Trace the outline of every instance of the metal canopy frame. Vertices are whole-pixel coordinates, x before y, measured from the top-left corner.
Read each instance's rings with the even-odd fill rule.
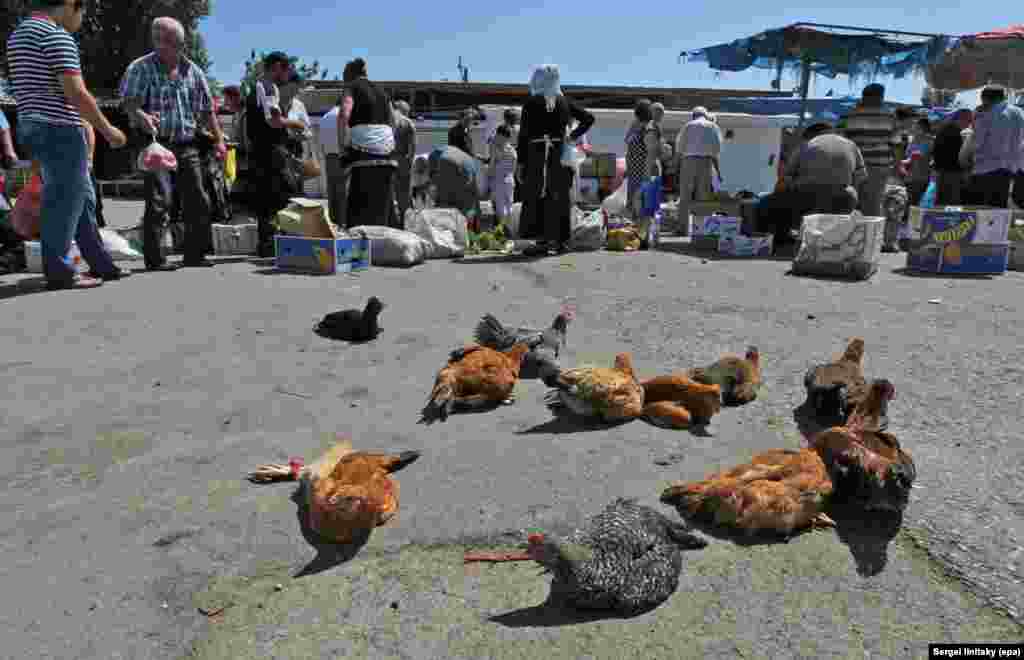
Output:
[[[953,35],[912,32],[898,30],[839,25],[808,22],[797,22],[771,31],[782,31],[797,28],[808,28],[823,31],[838,31],[857,32],[882,37],[890,36],[899,37],[911,37],[919,39],[951,38]],[[802,127],[805,123],[810,80],[812,72],[811,68],[813,61],[809,58],[803,58],[801,65],[801,75],[799,92],[801,101],[801,108],[798,127]],[[781,69],[783,59],[779,59],[779,68]]]

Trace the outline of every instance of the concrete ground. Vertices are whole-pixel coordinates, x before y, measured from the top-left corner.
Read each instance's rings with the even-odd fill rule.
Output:
[[[502,264],[433,261],[410,270],[385,269],[328,278],[276,273],[265,264],[231,260],[214,268],[135,276],[91,291],[38,292],[27,276],[0,276],[0,366],[7,396],[0,412],[0,594],[0,657],[12,658],[752,658],[926,658],[928,642],[1009,642],[1024,639],[1019,603],[1024,602],[1024,432],[1024,297],[1024,273],[973,280],[915,277],[898,272],[903,256],[885,255],[882,271],[868,282],[850,283],[790,277],[784,260],[701,260],[669,244],[665,251],[639,254],[594,253]],[[842,520],[839,530],[806,533],[787,543],[740,544],[715,537],[705,550],[687,552],[680,589],[665,606],[633,620],[579,619],[543,607],[547,582],[531,564],[462,565],[463,549],[517,545],[525,528],[565,529],[622,495],[653,504],[668,480],[697,478],[769,448],[798,446],[793,410],[802,403],[805,368],[836,353],[853,334],[866,338],[866,373],[895,382],[891,429],[916,460],[919,480],[901,527],[876,518]],[[516,404],[426,427],[415,424],[438,369],[485,311],[517,324],[547,324],[566,299],[578,305],[565,363],[609,363],[617,351],[630,350],[643,377],[688,367],[755,343],[764,359],[766,387],[757,402],[716,416],[708,436],[658,429],[638,421],[608,430],[557,419],[543,406],[544,385],[523,380]],[[262,463],[314,456],[340,432],[362,449],[423,451],[422,459],[400,473],[402,504],[398,523],[378,530],[354,558],[303,537],[289,485],[253,486],[242,475]],[[325,312],[361,305],[372,294],[385,301],[384,334],[373,344],[352,347],[317,337],[311,328]],[[136,223],[142,205],[112,199],[108,219],[117,227]]]

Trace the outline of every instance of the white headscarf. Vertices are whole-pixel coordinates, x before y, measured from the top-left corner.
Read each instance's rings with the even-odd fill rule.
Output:
[[[540,95],[544,96],[547,110],[550,112],[554,109],[557,97],[562,96],[562,91],[560,87],[560,74],[558,65],[550,64],[539,67],[534,71],[529,85],[531,95]]]

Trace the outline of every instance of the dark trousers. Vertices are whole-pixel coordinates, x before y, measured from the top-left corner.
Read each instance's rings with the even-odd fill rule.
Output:
[[[857,197],[849,187],[815,187],[786,188],[779,192],[770,194],[761,200],[756,209],[756,223],[759,233],[771,229],[774,233],[774,245],[783,245],[793,242],[790,232],[801,225],[803,217],[815,213],[849,214],[857,207]]]
[[[520,218],[520,232],[523,238],[541,237],[545,242],[558,245],[569,241],[571,234],[571,190],[574,172],[560,163],[561,143],[550,146],[545,163],[545,144],[532,142],[527,149],[527,161],[524,168],[523,203]],[[547,169],[546,192],[544,178],[545,164]]]
[[[146,172],[144,176],[146,201],[143,222],[143,253],[146,267],[159,266],[166,262],[162,239],[175,206],[175,198],[179,201],[185,227],[184,244],[184,258],[186,263],[201,261],[208,246],[210,202],[204,186],[203,168],[198,149],[193,144],[169,145],[177,160],[177,171]]]
[[[936,182],[936,199],[935,204],[937,207],[950,206],[948,205],[957,206],[962,204],[965,175],[963,171],[937,171]]]
[[[1015,174],[1007,170],[1001,170],[993,172],[971,176],[969,197],[971,204],[1000,208],[1008,208],[1010,186]]]
[[[274,256],[275,215],[289,205],[289,199],[298,195],[299,191],[292,188],[283,174],[275,165],[275,158],[268,152],[253,154],[253,175],[248,190],[254,194],[255,212],[258,228],[259,250],[260,256]]]

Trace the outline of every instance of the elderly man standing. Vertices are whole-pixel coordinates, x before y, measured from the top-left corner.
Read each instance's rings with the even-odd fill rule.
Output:
[[[143,254],[147,271],[173,271],[177,267],[168,263],[161,247],[163,233],[174,205],[174,197],[178,196],[183,211],[185,227],[184,248],[184,266],[189,267],[206,267],[214,265],[203,256],[208,244],[210,201],[204,187],[202,163],[196,140],[198,128],[207,126],[213,135],[214,147],[220,154],[225,152],[224,138],[213,108],[212,97],[204,74],[198,66],[183,55],[185,32],[181,23],[170,17],[158,17],[152,23],[153,52],[132,62],[125,73],[121,87],[122,105],[126,113],[137,121],[141,128],[173,152],[177,160],[177,171],[145,172],[146,208],[144,218]]]
[[[874,82],[863,89],[861,102],[849,114],[846,119],[845,137],[856,143],[862,154],[867,168],[867,178],[861,185],[859,192],[860,211],[868,217],[881,217],[884,194],[888,180],[892,174],[901,139],[895,114],[884,107],[885,87]],[[887,250],[895,249],[893,245],[886,245]]]
[[[400,229],[404,227],[404,219],[406,211],[410,206],[411,191],[412,189],[411,172],[416,153],[416,128],[410,117],[411,108],[405,100],[399,100],[394,103],[395,117],[395,160],[399,163],[395,179],[395,198],[397,205],[398,217],[393,225]]]
[[[973,138],[974,160],[971,183],[971,197],[981,205],[1002,208],[1008,207],[1011,182],[1020,166],[1024,136],[1024,110],[1007,102],[1005,88],[997,86],[989,86],[982,90],[981,97],[984,110],[976,115]]]
[[[688,225],[690,205],[693,200],[702,200],[708,198],[712,192],[712,175],[716,171],[721,175],[719,158],[721,153],[722,137],[719,128],[712,120],[706,108],[697,106],[692,113],[692,120],[678,133],[675,146],[675,152],[679,159],[679,186],[680,196],[677,220],[680,230],[684,231]]]

